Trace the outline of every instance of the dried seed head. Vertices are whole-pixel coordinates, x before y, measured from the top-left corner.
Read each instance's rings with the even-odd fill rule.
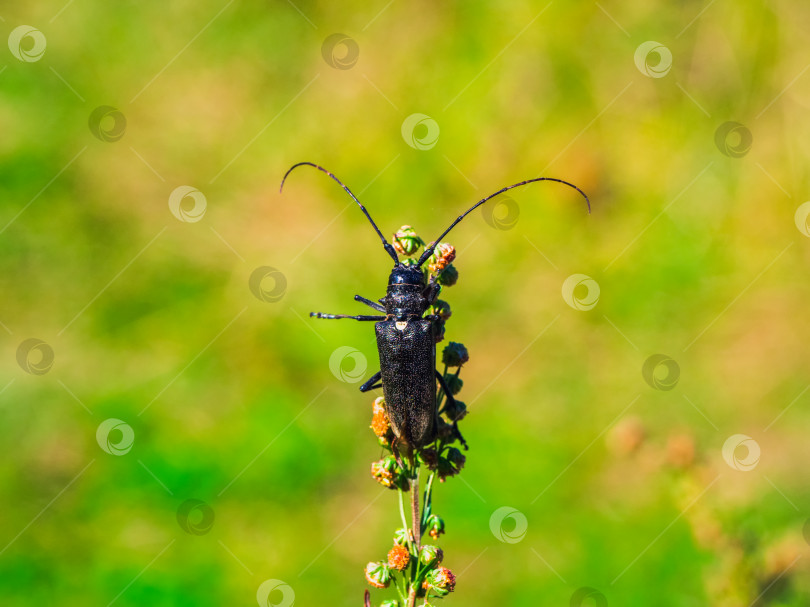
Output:
[[[400,571],[404,571],[410,562],[410,553],[406,547],[398,544],[395,544],[388,554],[388,565],[393,569]]]
[[[453,424],[448,424],[441,416],[438,419],[437,435],[442,441],[449,442],[454,442],[456,435],[455,430]]]
[[[429,572],[423,584],[424,588],[435,593],[442,598],[454,590],[456,581],[455,576],[450,570],[444,567],[439,567]]]
[[[391,571],[387,564],[380,562],[369,562],[365,568],[365,576],[369,584],[376,588],[382,589],[389,586],[391,579]]]
[[[398,254],[409,257],[414,255],[425,243],[416,233],[414,229],[408,225],[404,225],[393,235],[392,243]]]
[[[449,402],[448,400],[444,413],[448,418],[451,421],[457,422],[464,418],[468,413],[466,405],[464,402],[455,399]]]
[[[384,438],[390,429],[390,421],[386,410],[384,397],[379,397],[373,402],[372,409],[372,417],[371,428],[376,435],[381,438]]]
[[[440,243],[435,246],[433,254],[427,259],[428,269],[431,274],[437,275],[450,265],[455,258],[455,248],[451,245],[447,243]]]
[[[453,264],[449,264],[438,276],[438,281],[441,285],[449,287],[453,286],[457,283],[459,272]]]
[[[461,343],[453,342],[449,342],[442,351],[442,362],[449,367],[458,367],[468,362],[469,360],[469,354],[467,348]]]
[[[438,463],[438,454],[435,448],[432,447],[428,448],[422,449],[419,453],[420,458],[427,468],[431,470],[435,470]]]
[[[437,334],[434,338],[434,342],[438,344],[440,342],[444,339],[445,331],[445,325],[444,321],[440,320],[436,324],[438,328]]]
[[[438,472],[440,481],[444,481],[448,477],[458,474],[466,463],[466,457],[457,448],[451,447],[448,450],[446,455],[439,458],[438,467]]]

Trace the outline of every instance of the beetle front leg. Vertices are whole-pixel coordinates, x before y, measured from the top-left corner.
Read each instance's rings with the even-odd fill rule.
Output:
[[[387,312],[384,306],[380,304],[363,297],[359,295],[355,295],[354,298],[355,300],[364,304],[380,312]]]
[[[378,388],[382,387],[382,383],[376,384],[381,378],[381,373],[382,372],[378,371],[367,381],[359,388],[361,392],[366,392]]]

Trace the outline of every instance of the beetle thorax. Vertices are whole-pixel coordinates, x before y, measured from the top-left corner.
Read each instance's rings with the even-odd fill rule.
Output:
[[[424,274],[421,269],[400,265],[396,265],[390,275],[386,295],[382,302],[385,306],[387,314],[397,319],[402,320],[417,318],[421,318],[427,308],[428,303],[424,295],[427,284]]]

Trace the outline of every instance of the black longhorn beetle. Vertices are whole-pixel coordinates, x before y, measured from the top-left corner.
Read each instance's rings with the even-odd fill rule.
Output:
[[[322,171],[338,183],[358,205],[377,233],[395,264],[389,277],[386,296],[375,302],[357,294],[354,299],[385,315],[354,315],[310,313],[311,317],[326,319],[352,319],[360,321],[376,321],[375,328],[381,369],[360,387],[361,393],[382,387],[388,416],[397,442],[402,442],[409,451],[428,445],[436,439],[438,412],[436,379],[451,402],[453,397],[436,365],[436,340],[439,316],[424,314],[438,297],[441,287],[432,276],[429,282],[420,266],[432,255],[437,244],[468,214],[489,200],[506,191],[529,183],[541,181],[554,181],[575,189],[584,197],[590,213],[590,203],[585,193],[573,184],[556,178],[542,177],[527,180],[503,188],[479,201],[452,222],[448,228],[434,241],[426,245],[426,249],[415,264],[409,265],[400,262],[395,249],[385,238],[365,208],[347,186],[328,170],[311,162],[300,162],[290,168],[282,180],[280,193],[289,174],[297,167],[307,165]],[[458,438],[466,445],[456,426],[455,431]]]

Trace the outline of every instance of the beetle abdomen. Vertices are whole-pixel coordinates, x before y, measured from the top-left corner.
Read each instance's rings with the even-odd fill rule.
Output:
[[[382,385],[388,414],[395,436],[414,447],[421,447],[433,441],[436,430],[436,409],[435,346],[431,321],[422,319],[399,322],[393,320],[377,322],[375,326],[381,366]]]

